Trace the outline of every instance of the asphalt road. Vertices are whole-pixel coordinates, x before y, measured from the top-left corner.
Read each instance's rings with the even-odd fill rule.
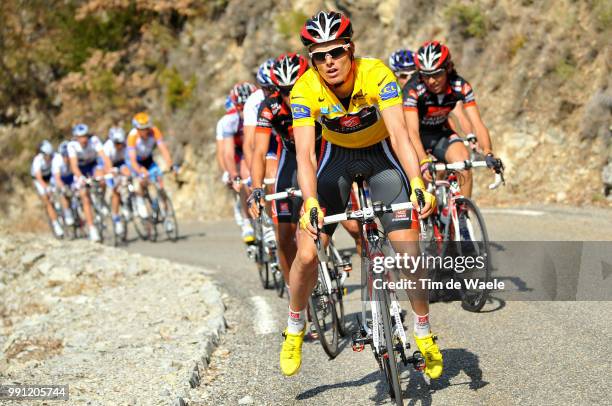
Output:
[[[437,334],[444,357],[445,371],[440,379],[427,384],[420,374],[407,370],[401,375],[406,404],[473,405],[612,404],[612,242],[612,210],[584,210],[554,207],[540,211],[501,209],[484,210],[489,236],[493,240],[494,276],[506,281],[508,292],[496,292],[480,314],[468,313],[456,302],[432,304],[430,311],[433,330]],[[281,332],[287,321],[287,301],[276,297],[274,292],[262,290],[254,264],[246,257],[237,226],[231,221],[181,224],[182,239],[178,242],[132,242],[127,250],[209,268],[226,295],[228,329],[196,394],[200,401],[192,404],[238,404],[240,400],[251,404],[362,405],[390,403],[371,351],[354,353],[345,339],[343,350],[335,360],[329,360],[317,342],[304,343],[302,370],[292,378],[282,377],[278,366]],[[358,277],[348,278],[347,314],[354,327],[353,314],[360,309]],[[352,245],[346,235],[339,235],[338,246],[348,248]],[[539,294],[519,300],[513,292],[534,292]],[[532,241],[531,248],[510,248],[519,245],[511,241]],[[556,242],[549,241],[588,241],[609,241],[604,243]],[[547,301],[527,300],[534,297]]]

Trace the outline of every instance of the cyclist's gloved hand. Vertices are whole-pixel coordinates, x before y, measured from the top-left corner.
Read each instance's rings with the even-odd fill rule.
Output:
[[[253,218],[259,217],[260,213],[259,206],[264,206],[265,204],[264,197],[265,193],[262,188],[255,188],[247,200],[247,203],[249,207],[249,212]],[[259,205],[256,203],[259,202]]]
[[[436,201],[435,196],[427,191],[424,184],[423,180],[420,178],[413,178],[410,182],[411,189],[411,193],[410,200],[415,207],[419,207],[418,200],[415,191],[417,189],[421,189],[423,192],[425,202],[425,206],[420,208],[420,217],[425,218],[429,216],[433,211],[436,205]]]
[[[493,169],[497,169],[499,166],[499,160],[491,153],[490,153],[485,156],[485,161],[487,165],[487,167]]]
[[[301,229],[307,231],[315,239],[317,235],[317,232],[310,223],[310,213],[313,208],[317,208],[319,224],[320,229],[323,225],[323,219],[324,215],[316,198],[311,197],[305,200],[304,207],[304,212],[300,218],[299,223]]]
[[[235,176],[232,181],[232,186],[234,190],[238,193],[240,192],[240,189],[242,184],[242,180],[240,176]]]
[[[427,157],[420,161],[420,168],[421,174],[423,177],[427,182],[431,182],[432,178],[429,170],[429,166],[433,163],[433,161],[431,157]]]
[[[221,177],[221,180],[223,184],[228,185],[231,183],[230,176],[229,172],[228,171],[224,171]]]

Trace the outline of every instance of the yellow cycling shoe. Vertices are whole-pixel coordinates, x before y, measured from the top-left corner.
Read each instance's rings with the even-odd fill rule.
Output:
[[[286,376],[291,376],[297,373],[301,366],[301,358],[302,346],[306,329],[305,328],[298,334],[291,334],[285,329],[283,336],[285,337],[280,354],[280,365],[282,373]]]
[[[443,357],[436,343],[433,334],[422,337],[417,337],[415,334],[415,341],[419,350],[422,354],[426,364],[425,369],[425,373],[432,379],[436,379],[441,376],[443,369]]]

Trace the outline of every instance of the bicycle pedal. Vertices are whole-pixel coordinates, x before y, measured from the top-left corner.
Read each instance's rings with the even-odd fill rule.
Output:
[[[421,352],[417,350],[417,351],[414,352],[410,361],[413,365],[415,370],[419,371],[420,372],[424,372],[426,365],[426,363],[424,357],[423,357]]]

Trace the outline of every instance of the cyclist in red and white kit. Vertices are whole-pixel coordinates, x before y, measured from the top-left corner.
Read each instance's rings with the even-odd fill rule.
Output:
[[[253,243],[255,239],[253,228],[246,210],[247,189],[242,187],[242,179],[248,179],[250,175],[248,167],[244,159],[243,148],[243,111],[244,105],[250,95],[258,89],[252,84],[247,82],[243,82],[235,85],[230,92],[230,99],[234,106],[234,109],[227,112],[220,122],[218,136],[220,135],[223,140],[223,162],[231,180],[233,189],[239,194],[241,202],[242,220],[242,233],[243,241],[248,244]]]
[[[432,161],[426,151],[430,151],[437,160],[445,162],[456,162],[470,159],[470,155],[461,138],[453,130],[448,120],[450,112],[456,107],[458,103],[462,103],[468,120],[486,157],[487,164],[493,168],[497,161],[493,154],[489,133],[481,118],[471,85],[457,73],[452,62],[449,49],[438,41],[424,43],[417,52],[416,64],[420,77],[419,81],[409,83],[403,92],[403,105],[409,136],[420,160],[421,170],[426,178],[430,178],[427,172],[428,163]],[[471,171],[462,171],[464,182],[461,190],[467,197],[471,197],[472,183]]]

